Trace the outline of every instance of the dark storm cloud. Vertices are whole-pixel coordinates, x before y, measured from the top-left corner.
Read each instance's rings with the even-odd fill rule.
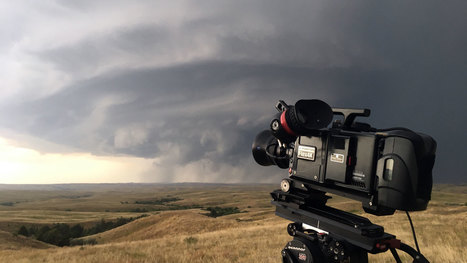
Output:
[[[131,27],[121,27],[112,32],[107,32],[93,38],[83,40],[78,43],[42,51],[38,54],[38,57],[54,64],[56,68],[64,72],[77,73],[94,68],[106,62],[111,62],[113,58],[125,54],[133,56],[144,56],[149,53],[163,53],[169,51],[165,48],[169,46],[170,35],[167,29],[156,25],[139,25]]]
[[[313,69],[302,68],[300,69],[277,65],[257,65],[212,61],[159,69],[149,69],[114,73],[109,76],[99,77],[85,81],[47,98],[30,103],[27,108],[22,105],[17,110],[21,112],[20,117],[8,124],[40,135],[54,141],[88,149],[96,145],[96,141],[89,140],[90,145],[86,145],[87,134],[83,134],[82,130],[73,128],[90,121],[90,116],[100,109],[99,103],[109,98],[107,107],[103,109],[105,116],[92,136],[99,135],[98,145],[105,145],[104,149],[113,149],[115,130],[133,124],[157,128],[149,130],[151,138],[137,148],[117,147],[116,152],[130,153],[138,156],[151,157],[158,155],[157,143],[161,141],[184,141],[188,155],[193,155],[187,161],[202,157],[203,147],[211,148],[220,143],[232,144],[224,150],[229,154],[240,153],[238,141],[243,142],[242,147],[251,144],[251,139],[260,127],[268,120],[261,117],[273,115],[274,98],[267,94],[273,90],[276,98],[289,97],[293,94],[301,94],[305,96],[307,92],[301,91],[308,85],[293,85],[297,88],[285,88],[285,83],[293,83],[298,79],[309,83],[315,74]],[[105,154],[98,149],[92,149],[94,153]],[[230,156],[218,156],[226,159]],[[32,117],[35,121],[27,122]]]
[[[467,20],[463,12],[467,4],[461,2],[451,5],[437,2],[409,3],[404,4],[363,2],[354,3],[306,2],[292,4],[279,1],[221,3],[204,1],[196,5],[197,10],[212,10],[174,27],[149,22],[122,27],[78,42],[37,52],[38,57],[53,64],[61,72],[80,74],[114,62],[115,66],[73,83],[51,96],[14,106],[8,105],[8,117],[2,118],[2,126],[31,134],[47,140],[99,155],[125,154],[149,158],[163,158],[156,166],[184,166],[209,160],[216,164],[210,168],[221,170],[222,165],[249,169],[250,178],[238,178],[251,181],[265,179],[250,174],[265,174],[271,171],[254,165],[250,153],[251,141],[260,130],[267,128],[269,117],[275,113],[274,104],[279,98],[291,103],[301,98],[321,98],[333,106],[372,108],[372,115],[368,121],[378,128],[403,126],[432,135],[438,142],[438,154],[434,179],[439,182],[464,182],[467,170],[461,163],[467,159],[462,139],[467,130],[464,114],[466,107]],[[204,46],[210,51],[202,55],[190,54],[189,49],[202,51]],[[116,59],[133,61],[129,64],[115,63]]]

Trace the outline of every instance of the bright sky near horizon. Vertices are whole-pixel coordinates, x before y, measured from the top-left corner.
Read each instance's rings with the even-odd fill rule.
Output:
[[[88,153],[41,153],[33,149],[20,147],[16,146],[4,138],[0,138],[0,170],[2,174],[1,183],[11,184],[26,183],[38,183],[42,184],[59,183],[98,183],[139,182],[138,178],[133,176],[130,180],[128,174],[140,174],[151,168],[151,161],[143,158],[131,157],[101,156],[95,156]]]
[[[403,126],[432,136],[439,142],[434,173],[435,182],[465,182],[467,177],[465,136],[467,129],[465,119],[467,91],[467,33],[466,2],[447,3],[435,1],[401,3],[307,1],[292,3],[277,0],[241,1],[118,1],[50,1],[5,1],[0,3],[0,157],[0,184],[152,182],[279,182],[287,172],[274,167],[261,167],[254,163],[251,153],[251,143],[257,133],[267,128],[277,100],[281,99],[291,104],[302,98],[320,98],[335,107],[370,108],[373,112],[368,121],[377,128]]]

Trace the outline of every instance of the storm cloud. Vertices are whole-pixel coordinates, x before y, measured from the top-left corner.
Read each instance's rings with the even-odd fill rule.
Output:
[[[0,102],[0,127],[6,136],[13,133],[24,134],[61,145],[69,151],[89,152],[95,155],[125,155],[154,159],[153,170],[142,176],[142,181],[275,182],[285,175],[280,169],[258,167],[251,157],[251,142],[258,132],[267,128],[277,100],[282,99],[291,104],[302,98],[319,98],[336,107],[370,108],[373,114],[367,121],[377,128],[404,126],[433,136],[439,142],[434,176],[436,182],[465,182],[467,168],[461,164],[467,159],[463,137],[467,130],[465,117],[467,93],[467,19],[464,14],[467,4],[460,2],[448,4],[434,1],[403,3],[304,1],[292,4],[281,1],[178,1],[174,4],[145,2],[131,3],[114,1],[106,3],[82,2],[78,5],[53,1],[26,8],[27,19],[21,11],[21,6],[6,6],[2,25],[1,44],[5,84]],[[30,143],[30,147],[46,153],[58,150],[45,144]],[[8,25],[17,25],[18,31],[9,29]]]

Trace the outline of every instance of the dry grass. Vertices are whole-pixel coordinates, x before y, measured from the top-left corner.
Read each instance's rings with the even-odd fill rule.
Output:
[[[183,211],[170,211],[137,220],[116,229],[102,233],[87,237],[88,238],[95,238],[99,244],[106,243],[111,243],[127,241],[135,241],[160,238],[182,234],[189,235],[218,231],[223,229],[236,227],[235,226],[239,224],[234,219],[220,219],[220,220],[202,215],[200,210],[187,210]]]
[[[449,207],[435,207],[429,207],[428,211],[411,213],[418,239],[421,252],[425,255],[426,258],[433,262],[461,262],[467,258],[467,251],[464,247],[463,243],[467,240],[467,206]],[[405,243],[415,247],[412,236],[409,223],[404,212],[397,212],[394,216],[388,217],[369,217],[373,222],[384,226],[386,231],[394,234]],[[378,257],[379,262],[394,262],[389,253]],[[371,259],[377,259],[373,255]]]
[[[53,246],[43,242],[27,238],[22,236],[14,235],[10,233],[4,231],[0,231],[0,250],[17,250],[21,249],[21,250],[33,248],[36,249],[42,249],[55,247]]]
[[[139,219],[123,226],[94,236],[100,244],[92,246],[41,249],[17,246],[11,247],[0,247],[0,262],[7,262],[280,262],[280,252],[287,241],[291,239],[286,232],[287,221],[273,215],[267,192],[274,187],[261,188],[256,191],[249,189],[242,192],[241,187],[230,187],[224,185],[223,189],[215,188],[207,190],[203,188],[173,190],[172,194],[183,197],[180,203],[197,203],[208,205],[228,204],[228,206],[237,206],[248,212],[216,218],[205,217],[202,210],[166,211],[160,212],[149,217]],[[411,213],[422,253],[432,262],[460,262],[467,257],[463,243],[467,238],[467,206],[461,204],[467,200],[463,190],[459,190],[455,193],[443,192],[435,192],[431,203],[427,211]],[[397,212],[394,216],[378,217],[363,214],[358,203],[336,196],[330,203],[337,207],[369,217],[371,221],[384,226],[386,231],[395,235],[405,243],[413,245],[410,227],[405,213]],[[390,253],[370,255],[370,262],[394,262]],[[404,262],[410,262],[407,257],[402,256]],[[0,234],[0,240],[9,243],[3,239]]]
[[[276,249],[284,246],[284,240],[288,238],[284,230],[286,223],[267,226],[252,226],[240,228],[233,228],[200,234],[190,235],[179,235],[157,239],[116,243],[83,247],[41,250],[29,250],[14,252],[0,252],[2,260],[10,262],[35,262],[39,261],[54,262],[171,262],[276,262],[280,260],[280,254]],[[193,243],[186,242],[187,237],[197,241]],[[17,258],[21,254],[21,259]]]

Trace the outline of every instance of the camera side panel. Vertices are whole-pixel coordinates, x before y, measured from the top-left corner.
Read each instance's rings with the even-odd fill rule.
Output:
[[[326,183],[349,189],[349,191],[355,190],[368,193],[372,193],[375,176],[376,163],[378,152],[378,146],[377,144],[378,138],[375,134],[369,133],[342,132],[329,136],[328,152],[327,157],[327,166],[325,178]],[[341,155],[341,157],[336,158],[336,155]]]
[[[324,178],[326,166],[326,160],[327,150],[326,152],[327,136],[319,137],[315,137],[299,136],[294,151],[293,165],[292,168],[295,174],[294,175],[303,179],[311,181],[320,183],[324,183]]]
[[[318,183],[325,187],[333,188],[335,186],[342,190],[346,189],[350,192],[356,191],[367,193],[372,193],[375,176],[376,163],[378,151],[378,147],[377,143],[378,137],[374,134],[366,134],[351,132],[340,132],[338,133],[324,133],[320,136],[306,137],[308,136],[300,136],[297,141],[295,147],[292,168],[294,177]]]
[[[326,169],[326,174],[325,179],[328,181],[332,181],[341,183],[345,184],[349,182],[349,176],[351,172],[351,157],[349,153],[351,146],[354,148],[353,142],[351,145],[351,140],[354,141],[350,136],[340,135],[331,135],[328,140],[327,158]]]
[[[350,183],[351,185],[367,192],[372,192],[374,182],[375,178],[376,162],[378,153],[378,143],[379,137],[373,134],[361,134],[356,136],[356,142],[354,151],[355,155],[351,157],[355,158],[352,162],[354,166],[351,173],[351,178]]]

